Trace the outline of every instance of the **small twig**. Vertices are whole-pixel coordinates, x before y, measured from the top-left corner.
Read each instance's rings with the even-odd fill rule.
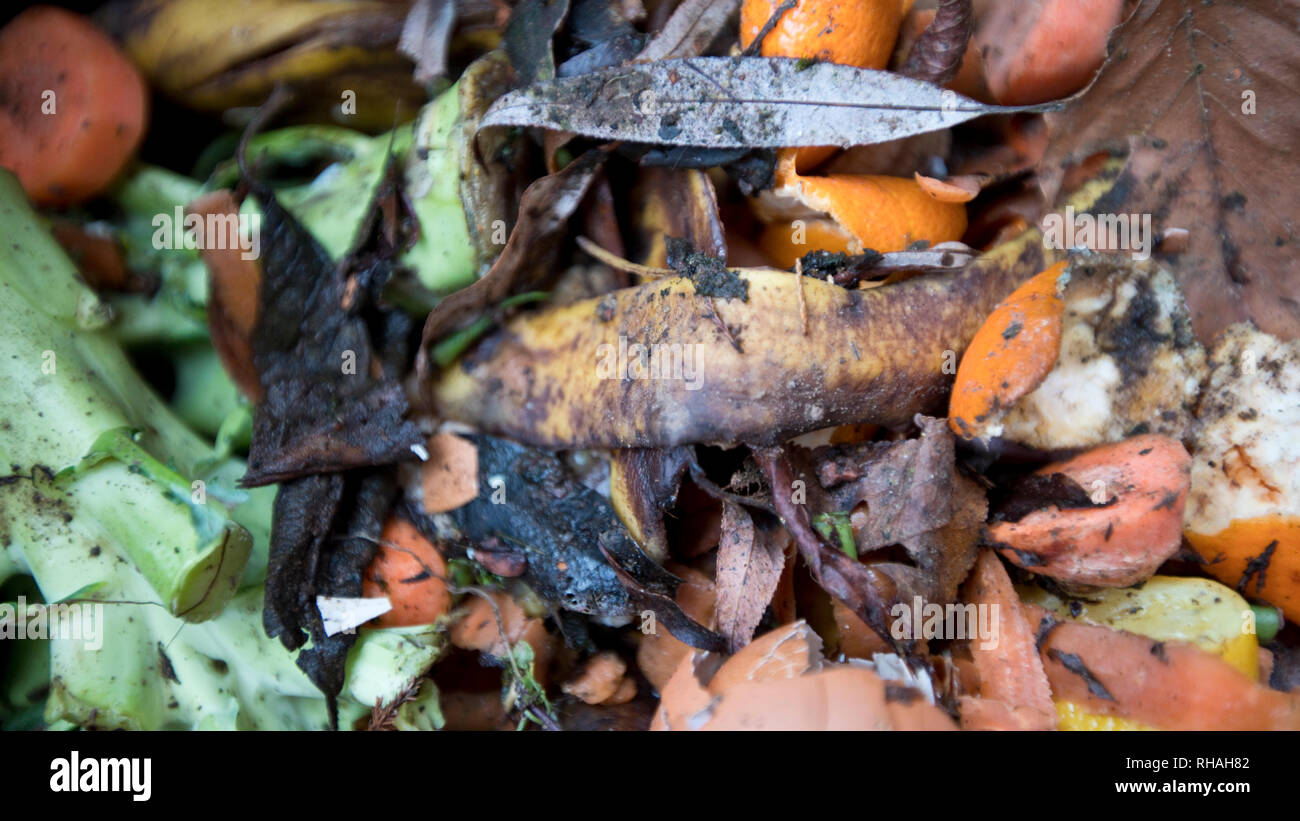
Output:
[[[603,264],[611,268],[634,274],[650,279],[677,276],[677,272],[671,269],[648,266],[629,261],[603,248],[585,236],[578,236],[575,243],[584,251]]]
[[[794,272],[797,279],[797,298],[799,310],[801,326],[801,336],[807,336],[808,332],[808,317],[806,300],[803,287],[804,283],[804,279],[801,259],[796,259]]]
[[[278,83],[247,125],[241,135],[237,148],[236,157],[242,178],[249,179],[247,155],[248,143],[279,113],[295,98],[293,92],[282,83]]]
[[[742,56],[747,57],[757,56],[760,52],[763,41],[768,36],[778,23],[780,18],[788,11],[798,5],[797,0],[785,0],[772,14],[760,29],[752,42],[742,51]]]

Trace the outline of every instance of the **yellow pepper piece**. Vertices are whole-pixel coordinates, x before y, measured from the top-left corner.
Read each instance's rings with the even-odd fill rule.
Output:
[[[1087,593],[1072,602],[1034,586],[1022,586],[1019,590],[1022,600],[1045,608],[1061,619],[1100,625],[1141,635],[1159,641],[1180,641],[1190,643],[1223,659],[1242,673],[1254,679],[1259,678],[1258,647],[1248,603],[1232,589],[1209,579],[1154,576],[1139,588],[1107,589]],[[1081,706],[1070,702],[1056,701],[1060,730],[1153,730],[1157,728],[1124,718],[1088,712]]]

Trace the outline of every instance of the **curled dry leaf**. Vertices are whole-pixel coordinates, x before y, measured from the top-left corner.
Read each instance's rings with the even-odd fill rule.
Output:
[[[320,243],[279,203],[270,188],[258,181],[249,181],[262,209],[262,269],[256,327],[253,334],[253,358],[266,398],[256,407],[247,471],[240,483],[249,488],[310,474],[389,464],[414,458],[412,446],[422,444],[423,436],[405,416],[409,407],[396,374],[386,372],[384,358],[376,354],[361,303],[345,309],[346,284]]]
[[[655,37],[635,59],[639,62],[649,62],[674,58],[685,58],[698,56],[723,33],[739,5],[739,0],[682,0],[664,26]]]
[[[429,314],[424,328],[422,350],[456,326],[467,323],[483,310],[501,301],[517,290],[524,290],[549,274],[561,233],[587,193],[605,156],[603,152],[592,149],[558,173],[541,178],[529,185],[521,198],[519,217],[501,253],[484,276],[471,285],[448,296]],[[429,368],[425,360],[422,368]]]
[[[897,71],[904,75],[940,85],[946,84],[956,76],[960,68],[969,43],[973,28],[972,0],[941,0],[933,19],[912,46],[906,59]]]
[[[626,65],[531,86],[502,96],[483,119],[483,126],[520,125],[570,131],[599,139],[716,148],[769,148],[824,145],[848,146],[875,143],[946,128],[986,114],[1042,109],[987,106],[936,86],[888,72],[782,58],[700,57]]]
[[[717,629],[727,640],[733,653],[748,644],[774,594],[784,566],[786,545],[790,536],[767,516],[757,521],[745,509],[733,503],[724,503],[721,536],[718,548],[716,571],[717,609]]]
[[[1293,90],[1300,86],[1300,41],[1293,4],[1259,0],[1207,3],[1190,0],[1145,0],[1112,38],[1109,58],[1088,92],[1063,112],[1047,116],[1053,136],[1039,173],[1050,202],[1061,188],[1063,176],[1097,152],[1124,154],[1127,162],[1110,193],[1095,205],[1096,213],[1151,215],[1154,236],[1169,228],[1190,229],[1187,251],[1168,258],[1185,293],[1196,335],[1207,345],[1218,331],[1235,322],[1252,319],[1260,329],[1286,340],[1300,336],[1300,304],[1294,285],[1300,191],[1293,176],[1295,135],[1300,132],[1300,104]]]

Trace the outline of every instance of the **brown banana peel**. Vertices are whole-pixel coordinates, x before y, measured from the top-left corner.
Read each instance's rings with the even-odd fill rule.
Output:
[[[958,273],[924,275],[876,288],[858,291],[772,269],[741,269],[732,273],[747,282],[747,299],[700,296],[691,280],[680,277],[660,279],[593,299],[521,315],[491,335],[433,381],[434,410],[444,418],[476,424],[484,430],[544,448],[663,447],[689,443],[772,445],[807,431],[849,423],[906,425],[916,414],[941,410],[962,352],[988,313],[1021,282],[1064,255],[1064,250],[1045,248],[1040,230],[1032,229],[987,253]],[[1070,199],[1078,211],[1086,210],[1113,183],[1115,162]]]

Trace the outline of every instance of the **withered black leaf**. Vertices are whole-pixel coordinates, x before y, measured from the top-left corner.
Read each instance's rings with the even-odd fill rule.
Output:
[[[253,357],[266,397],[256,408],[244,486],[259,486],[306,475],[390,463],[414,457],[409,448],[424,439],[415,426],[404,418],[409,408],[395,374],[388,374],[373,354],[371,337],[364,318],[356,312],[367,305],[355,304],[351,313],[344,309],[345,283],[321,245],[278,202],[269,187],[254,181],[250,186],[262,206],[264,239],[258,320],[253,337]]]

